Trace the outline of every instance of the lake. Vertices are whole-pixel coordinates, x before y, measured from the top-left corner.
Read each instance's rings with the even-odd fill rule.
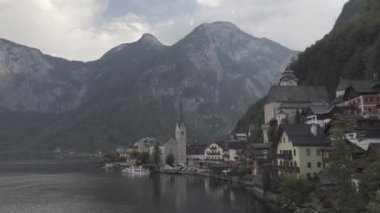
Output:
[[[26,161],[19,160],[15,161],[0,161],[0,212],[9,213],[13,212],[22,213],[26,212],[47,213],[91,213],[95,212],[108,213],[120,212],[131,213],[183,213],[202,213],[221,212],[238,213],[242,212],[271,213],[271,210],[253,197],[252,192],[239,186],[201,177],[188,176],[156,175],[149,177],[137,177],[124,175],[119,172],[107,172],[102,169],[95,168],[95,163],[87,161],[61,160],[30,160]]]

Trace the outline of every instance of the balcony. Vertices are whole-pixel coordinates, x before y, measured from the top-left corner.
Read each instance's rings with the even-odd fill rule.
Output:
[[[292,154],[290,153],[280,153],[282,154],[277,154],[277,158],[279,159],[288,160],[292,160]]]

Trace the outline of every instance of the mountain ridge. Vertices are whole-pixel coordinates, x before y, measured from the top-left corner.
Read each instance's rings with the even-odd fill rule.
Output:
[[[190,140],[207,140],[219,137],[228,133],[237,119],[251,103],[262,96],[272,83],[276,81],[280,72],[296,52],[274,42],[252,36],[242,31],[231,23],[218,22],[199,26],[172,46],[164,46],[153,35],[145,34],[136,42],[118,45],[107,52],[100,59],[89,62],[78,62],[82,67],[76,69],[78,64],[66,61],[53,60],[43,56],[43,59],[53,64],[51,71],[57,85],[67,85],[61,88],[63,92],[71,92],[81,98],[78,105],[65,111],[45,110],[38,113],[60,113],[55,120],[51,121],[35,134],[19,139],[13,148],[25,147],[51,150],[57,147],[92,150],[130,143],[144,136],[156,137],[164,140],[172,135],[178,107],[179,93],[184,97],[184,112]],[[204,30],[208,31],[212,28],[212,39],[205,38]],[[65,103],[74,103],[75,98],[70,96]],[[52,88],[46,87],[41,94],[49,93]],[[3,137],[11,140],[10,136],[5,137],[0,134],[0,142]],[[32,87],[37,86],[32,82],[28,82]]]

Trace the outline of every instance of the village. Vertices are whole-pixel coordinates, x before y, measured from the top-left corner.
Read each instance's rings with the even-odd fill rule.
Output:
[[[220,140],[204,143],[187,143],[186,128],[181,106],[178,120],[175,127],[174,138],[170,138],[166,143],[161,143],[152,138],[147,137],[138,141],[128,148],[118,148],[117,153],[123,161],[122,165],[153,164],[158,165],[157,171],[175,174],[199,174],[220,179],[244,184],[253,188],[260,194],[277,193],[282,177],[291,175],[297,179],[311,180],[318,183],[321,187],[334,185],[338,180],[325,172],[335,160],[339,160],[335,153],[338,149],[336,141],[342,141],[345,148],[344,162],[358,162],[348,169],[350,180],[355,189],[359,190],[359,175],[369,163],[380,158],[380,111],[379,107],[380,95],[380,82],[375,75],[373,79],[365,80],[353,80],[341,79],[335,93],[335,97],[331,98],[324,86],[298,86],[298,80],[291,69],[287,67],[277,85],[272,86],[265,99],[264,112],[265,123],[261,126],[250,125],[246,132],[233,133]],[[253,136],[256,131],[262,131],[262,138]]]

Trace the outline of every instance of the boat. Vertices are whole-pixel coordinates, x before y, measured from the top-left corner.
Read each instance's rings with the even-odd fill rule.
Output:
[[[129,166],[131,167],[124,168],[122,171],[123,173],[130,174],[147,175],[151,174],[150,173],[149,169],[145,169],[141,166]]]

